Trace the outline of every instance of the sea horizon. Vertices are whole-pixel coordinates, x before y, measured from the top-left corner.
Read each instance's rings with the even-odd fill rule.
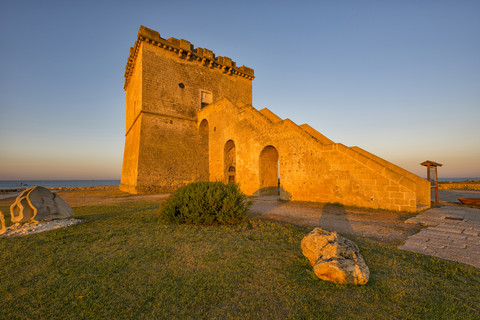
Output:
[[[48,188],[73,187],[89,187],[112,186],[120,186],[120,179],[66,179],[44,180],[40,179],[26,180],[19,179],[17,180],[0,180],[0,189],[11,189],[26,188],[34,186],[40,186]],[[454,182],[459,181],[480,181],[480,177],[459,177],[450,178],[439,178],[439,182],[450,181]]]
[[[0,189],[11,189],[26,188],[34,186],[40,186],[48,188],[73,187],[88,187],[111,186],[119,186],[120,182],[120,179],[69,179],[47,180],[38,179],[28,180],[19,179],[17,180],[0,180]]]

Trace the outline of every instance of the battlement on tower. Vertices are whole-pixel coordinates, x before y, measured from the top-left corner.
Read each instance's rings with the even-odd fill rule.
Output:
[[[188,40],[172,38],[166,39],[162,38],[158,32],[143,26],[140,27],[134,47],[130,47],[130,52],[125,70],[125,81],[124,88],[126,88],[133,73],[134,63],[138,55],[139,48],[141,43],[145,42],[166,50],[173,52],[178,55],[178,58],[200,64],[208,68],[217,69],[228,75],[242,77],[252,81],[255,78],[253,69],[245,66],[237,67],[236,62],[228,57],[220,56],[216,56],[211,50],[200,47],[196,48]]]

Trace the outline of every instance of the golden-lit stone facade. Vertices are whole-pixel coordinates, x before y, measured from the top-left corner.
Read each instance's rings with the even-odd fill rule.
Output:
[[[171,38],[165,41],[157,32],[141,26],[135,46],[131,49],[125,74],[125,82],[127,113],[125,149],[120,189],[134,193],[149,191],[172,191],[190,182],[206,180],[236,181],[244,192],[251,195],[270,195],[279,194],[282,199],[303,201],[336,202],[347,205],[409,211],[415,211],[419,206],[430,207],[430,182],[356,147],[348,147],[330,140],[306,124],[298,126],[288,119],[283,120],[267,109],[257,110],[251,106],[253,70],[244,66],[239,67],[228,57],[216,57],[211,50],[193,47],[188,41]]]

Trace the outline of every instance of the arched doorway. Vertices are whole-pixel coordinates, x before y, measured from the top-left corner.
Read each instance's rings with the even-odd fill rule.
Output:
[[[225,145],[224,152],[224,170],[225,182],[235,182],[236,168],[236,151],[235,144],[232,140],[228,140]]]
[[[199,151],[198,158],[199,162],[198,167],[198,176],[200,181],[209,181],[209,125],[207,120],[203,119],[199,126]]]
[[[279,155],[277,150],[274,146],[269,145],[262,150],[260,154],[259,165],[260,187],[260,196],[271,195],[279,195],[279,164],[278,166]]]

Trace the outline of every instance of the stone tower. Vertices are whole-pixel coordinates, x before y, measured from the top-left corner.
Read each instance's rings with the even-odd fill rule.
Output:
[[[213,52],[207,49],[193,47],[190,42],[173,38],[163,39],[158,32],[141,26],[134,47],[130,49],[130,53],[125,72],[126,110],[126,132],[123,164],[120,189],[133,193],[143,192],[153,190],[167,192],[194,181],[210,180],[209,167],[208,123],[198,123],[197,113],[205,106],[225,98],[235,104],[252,105],[252,81],[254,77],[254,70],[244,66],[239,67],[228,57],[215,56]]]
[[[234,181],[240,185],[243,192],[249,195],[279,195],[283,200],[326,202],[380,209],[411,211],[421,210],[430,206],[430,182],[358,147],[349,147],[331,140],[307,124],[298,125],[289,119],[282,119],[266,108],[257,111],[252,105],[252,90],[253,70],[244,66],[238,67],[229,57],[215,57],[212,51],[201,48],[194,48],[188,41],[171,38],[167,40],[160,37],[159,33],[141,26],[137,39],[130,53],[125,72],[126,110],[126,133],[124,157],[120,189],[133,193],[149,191],[169,192],[191,182],[204,180],[229,182]]]

